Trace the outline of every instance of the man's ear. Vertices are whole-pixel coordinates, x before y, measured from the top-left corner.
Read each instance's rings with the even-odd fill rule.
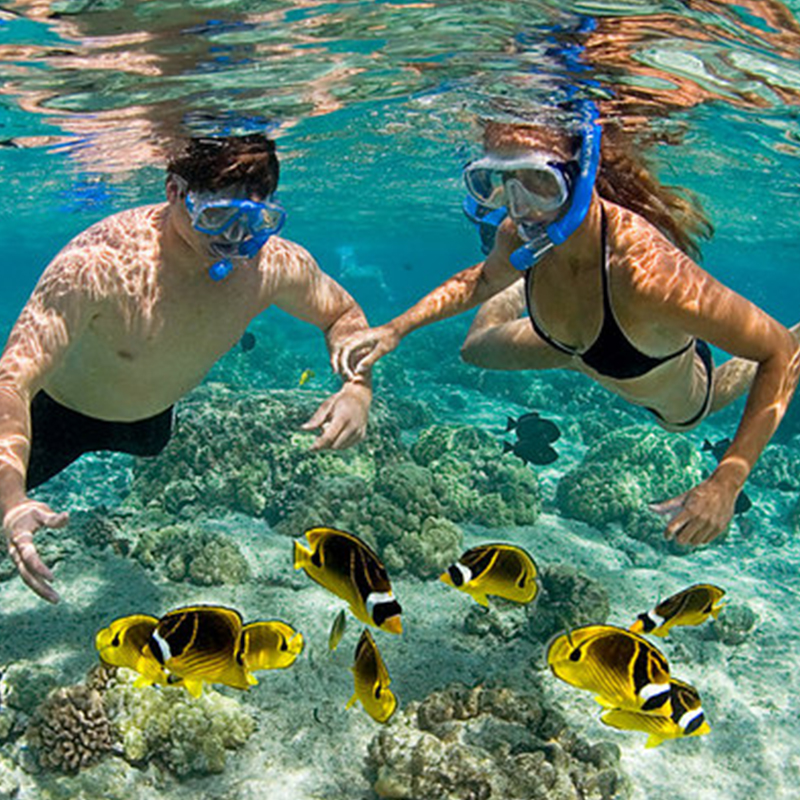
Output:
[[[174,203],[182,200],[186,192],[186,183],[180,176],[169,174],[166,180],[166,195],[169,203]]]

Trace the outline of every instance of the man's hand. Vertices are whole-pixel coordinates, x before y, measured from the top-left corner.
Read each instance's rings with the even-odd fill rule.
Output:
[[[401,337],[390,323],[379,327],[360,331],[351,335],[338,346],[332,355],[332,366],[333,370],[348,380],[353,380],[368,373],[371,367],[382,357],[393,350],[398,346]]]
[[[342,449],[352,446],[365,437],[372,394],[370,387],[363,383],[347,383],[334,395],[325,400],[310,419],[301,426],[305,430],[321,430],[318,437],[311,450],[334,449]]]
[[[8,544],[9,553],[21,576],[26,585],[42,598],[52,603],[57,603],[60,597],[50,584],[54,579],[52,572],[42,561],[33,542],[33,535],[40,527],[59,528],[66,526],[69,518],[67,512],[57,513],[44,503],[27,499],[8,510],[3,520],[3,528]]]
[[[695,546],[709,543],[727,529],[733,516],[738,491],[715,480],[713,475],[688,491],[676,497],[650,506],[652,510],[669,518],[664,537],[682,545]]]

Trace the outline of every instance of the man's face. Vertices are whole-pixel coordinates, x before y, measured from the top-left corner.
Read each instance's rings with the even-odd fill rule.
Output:
[[[205,248],[215,256],[225,258],[250,258],[266,243],[267,239],[281,228],[285,219],[285,212],[279,205],[265,200],[261,194],[247,191],[245,186],[233,185],[216,191],[188,191],[185,187],[181,195],[183,209],[193,232]]]

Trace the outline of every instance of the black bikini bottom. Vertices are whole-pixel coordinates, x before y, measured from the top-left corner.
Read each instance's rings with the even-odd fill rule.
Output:
[[[152,417],[131,422],[109,422],[84,415],[65,407],[42,391],[33,398],[31,405],[32,438],[26,485],[29,490],[43,483],[61,471],[84,453],[104,450],[142,456],[154,456],[162,451],[170,439],[172,429],[173,407],[169,408]]]

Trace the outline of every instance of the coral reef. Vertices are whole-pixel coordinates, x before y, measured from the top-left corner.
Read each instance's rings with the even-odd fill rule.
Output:
[[[175,434],[160,458],[137,460],[129,506],[162,505],[172,515],[191,517],[200,511],[226,509],[267,518],[272,524],[283,517],[288,503],[296,502],[317,475],[352,474],[372,477],[378,467],[399,452],[399,429],[393,418],[377,403],[365,443],[344,452],[313,452],[308,449],[314,438],[300,432],[300,425],[309,418],[323,398],[304,391],[273,392],[239,391],[217,384],[204,384],[180,405]]]
[[[541,694],[519,694],[505,688],[469,687],[456,685],[432,694],[418,704],[412,703],[370,742],[367,763],[373,777],[373,788],[381,798],[441,800],[486,800],[497,797],[512,800],[622,800],[630,796],[629,782],[619,767],[619,750],[610,743],[591,744],[568,730],[559,712],[544,705]]]
[[[206,689],[199,698],[193,698],[181,687],[134,687],[128,678],[129,670],[119,670],[120,676],[106,691],[105,700],[108,716],[122,745],[122,752],[126,760],[137,763],[153,760],[180,778],[221,772],[225,767],[227,751],[239,748],[245,744],[255,729],[255,722],[237,701],[223,696],[211,689]]]
[[[748,483],[755,486],[789,492],[795,492],[800,490],[800,458],[793,449],[779,445],[772,445],[766,448],[754,467],[748,479]]]
[[[534,604],[527,607],[528,617],[528,635],[542,645],[557,633],[586,624],[604,624],[610,613],[610,601],[607,593],[601,584],[585,576],[569,565],[558,564],[544,568],[540,573],[541,591]]]
[[[700,454],[687,439],[645,426],[632,426],[603,436],[587,453],[579,466],[562,477],[557,487],[556,500],[558,507],[565,516],[581,520],[600,528],[616,522],[626,528],[635,517],[635,513],[645,508],[647,503],[675,496],[688,489],[702,479]]]
[[[174,521],[204,510],[225,508],[265,518],[281,533],[297,537],[310,527],[326,525],[353,531],[379,550],[393,569],[431,578],[459,556],[462,538],[459,522],[495,526],[534,524],[541,506],[539,483],[534,471],[511,456],[503,456],[498,442],[490,434],[471,426],[431,426],[422,430],[410,451],[401,441],[398,420],[380,405],[375,409],[366,442],[343,453],[320,453],[308,451],[309,438],[294,432],[316,407],[307,392],[232,392],[225,387],[210,385],[198,390],[181,408],[179,429],[162,458],[138,461],[130,506],[157,508],[161,500]],[[149,567],[159,565],[171,579],[210,582],[222,579],[201,564],[212,566],[235,559],[220,553],[220,544],[197,535],[185,535],[173,525],[161,525],[163,529],[142,533],[133,555]]]
[[[532,470],[509,456],[503,457],[497,442],[486,432],[474,427],[434,425],[421,431],[411,450],[412,460],[396,460],[380,469],[372,481],[353,476],[326,478],[318,475],[307,494],[307,502],[298,503],[295,511],[277,526],[280,531],[295,534],[322,521],[357,533],[384,554],[387,565],[397,571],[408,571],[426,579],[437,574],[460,556],[462,535],[456,523],[469,523],[493,526],[533,524],[539,516],[541,501],[538,479]]]
[[[111,750],[112,742],[112,732],[100,692],[82,685],[58,688],[39,706],[26,732],[26,736],[35,754],[38,763],[43,769],[73,772],[96,763]]]
[[[167,578],[174,581],[185,581],[199,585],[241,584],[250,577],[250,568],[234,541],[224,535],[204,530],[194,531],[183,525],[141,530],[131,555],[145,567],[162,571]]]

